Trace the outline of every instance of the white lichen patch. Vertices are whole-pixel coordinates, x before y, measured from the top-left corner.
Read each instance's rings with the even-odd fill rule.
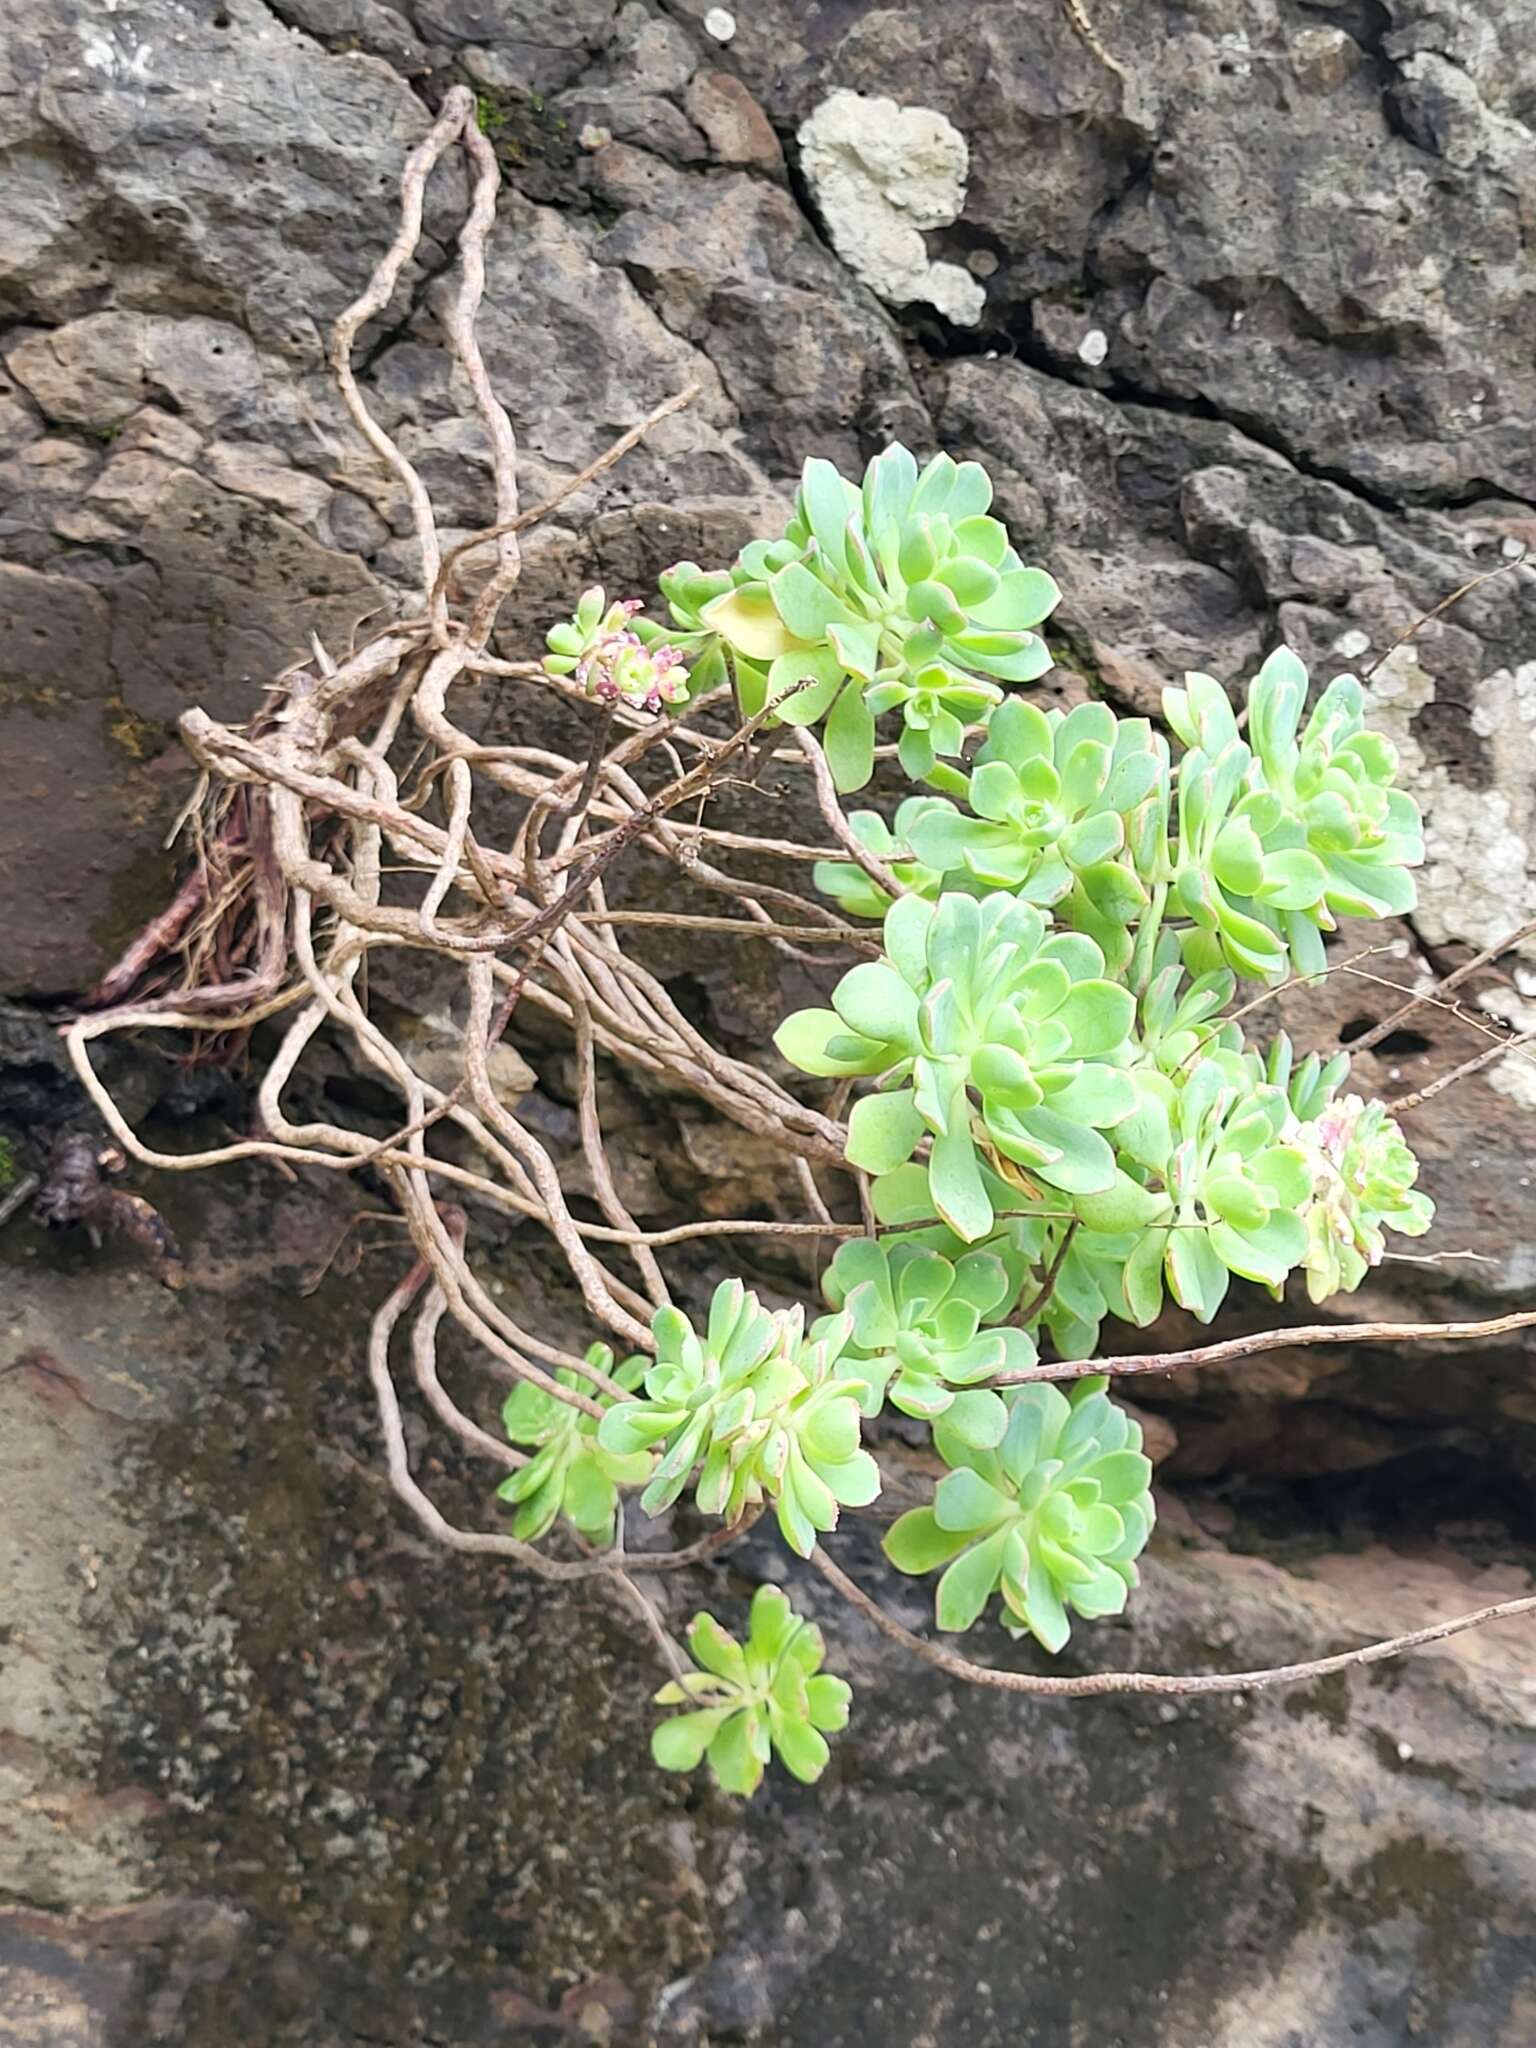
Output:
[[[1536,1043],[1513,1052],[1494,1064],[1486,1075],[1490,1085],[1522,1108],[1536,1110]],[[1536,1032],[1536,1003],[1527,999],[1529,986],[1523,995],[1519,989],[1531,979],[1516,970],[1516,989],[1496,989],[1481,996],[1479,1006],[1520,1033]]]
[[[802,167],[839,258],[890,305],[928,302],[959,326],[978,322],[986,298],[983,288],[964,266],[930,260],[922,233],[955,221],[964,205],[969,153],[965,138],[941,112],[838,89],[816,108],[799,129]]]
[[[1432,944],[1464,940],[1484,947],[1506,937],[1536,912],[1536,882],[1532,875],[1532,840],[1536,830],[1536,797],[1531,774],[1532,749],[1536,744],[1536,662],[1490,675],[1476,687],[1469,715],[1470,728],[1484,741],[1493,769],[1491,787],[1474,787],[1455,778],[1443,764],[1430,762],[1412,728],[1416,715],[1436,700],[1435,678],[1423,667],[1415,644],[1389,654],[1365,686],[1370,723],[1386,733],[1400,751],[1400,779],[1419,801],[1425,820],[1426,861],[1419,877],[1418,928]]]

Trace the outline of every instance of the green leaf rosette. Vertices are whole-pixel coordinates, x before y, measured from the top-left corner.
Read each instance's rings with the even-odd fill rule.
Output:
[[[1088,1619],[1119,1614],[1139,1578],[1135,1562],[1154,1526],[1150,1462],[1141,1451],[1141,1428],[1109,1400],[1101,1376],[1078,1380],[1067,1395],[1050,1383],[1025,1386],[1011,1394],[1008,1426],[996,1450],[977,1450],[935,1432],[942,1453],[955,1468],[938,1484],[932,1505],[900,1516],[885,1538],[885,1553],[900,1571],[919,1575],[945,1566],[936,1594],[936,1622],[943,1630],[964,1631],[979,1618],[995,1591],[1002,1595],[1004,1624],[1013,1634],[1031,1634],[1048,1650],[1059,1653],[1070,1637],[1069,1609]]]
[[[659,1767],[676,1772],[692,1771],[705,1759],[722,1790],[747,1798],[755,1792],[774,1753],[795,1777],[809,1784],[820,1777],[831,1754],[824,1736],[846,1727],[852,1690],[845,1681],[820,1670],[825,1650],[820,1630],[797,1615],[786,1596],[774,1586],[762,1586],[752,1598],[748,1642],[742,1646],[709,1613],[696,1615],[686,1639],[695,1668],[658,1690],[655,1703],[687,1709],[659,1723],[652,1736],[652,1755]]]

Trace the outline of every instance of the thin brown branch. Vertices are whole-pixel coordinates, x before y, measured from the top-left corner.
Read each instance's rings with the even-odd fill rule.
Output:
[[[1025,1695],[1076,1698],[1142,1694],[1179,1697],[1241,1693],[1312,1681],[1336,1672],[1383,1661],[1492,1623],[1536,1613],[1536,1595],[1504,1601],[1396,1637],[1317,1659],[1233,1673],[1165,1674],[1135,1671],[1113,1671],[1060,1677],[1002,1670],[974,1662],[909,1630],[883,1609],[818,1546],[809,1560],[825,1579],[885,1636],[947,1675],[973,1685]]]
[[[573,912],[576,921],[639,928],[692,930],[746,938],[790,939],[800,943],[847,947],[877,955],[881,949],[878,938],[852,927],[797,926],[703,914],[618,909],[614,910]]]
[[[1010,1319],[1025,1329],[1047,1308],[1055,1292],[1061,1271],[1079,1227],[1078,1221],[1074,1219],[1065,1230],[1035,1295]]]
[[[1154,1374],[1233,1363],[1264,1352],[1316,1345],[1477,1341],[1504,1336],[1536,1325],[1536,1311],[1521,1311],[1482,1321],[1406,1323],[1366,1322],[1295,1326],[1253,1333],[1200,1346],[1157,1353],[1128,1354],[1075,1361],[1059,1361],[999,1374],[987,1384],[997,1386],[1072,1380],[1104,1374],[1114,1377]]]
[[[1508,1050],[1510,1042],[1509,1033],[1497,1030],[1482,1017],[1470,1011],[1459,1001],[1446,1001],[1438,994],[1426,991],[1415,996],[1399,1015],[1421,1005],[1442,1010],[1481,1035],[1494,1041],[1498,1051]],[[1359,979],[1400,993],[1400,985],[1347,964],[1339,970]],[[1351,1044],[1347,1049],[1352,1052],[1367,1041],[1363,1039]],[[1516,1056],[1523,1058],[1529,1057],[1523,1053]]]
[[[791,727],[791,733],[812,771],[814,793],[823,817],[845,854],[893,901],[908,892],[890,868],[863,845],[844,814],[824,751],[814,735],[802,727]]]
[[[700,394],[701,386],[696,380],[654,408],[644,419],[616,439],[606,450],[544,500],[500,524],[478,530],[458,542],[444,558],[439,581],[445,581],[457,561],[472,550],[509,534],[518,535],[546,518],[562,504],[614,466],[664,420],[685,408]]]
[[[1442,998],[1481,968],[1490,965],[1515,947],[1536,934],[1536,920],[1530,920],[1504,939],[1478,953],[1436,984],[1433,990],[1411,994],[1408,1000],[1360,1037],[1351,1041],[1348,1050],[1353,1054],[1372,1049],[1394,1030],[1422,1004],[1434,997]]]
[[[1392,642],[1385,651],[1361,672],[1361,681],[1368,681],[1393,653],[1413,640],[1428,625],[1442,616],[1472,592],[1498,577],[1524,565],[1527,556],[1523,543],[1518,554],[1471,578],[1421,616]]]
[[[1536,1039],[1536,1030],[1527,1030],[1511,1036],[1503,1042],[1486,1048],[1428,1084],[1392,1101],[1388,1106],[1395,1116],[1410,1111],[1433,1099],[1459,1081],[1481,1072],[1508,1055],[1530,1058],[1520,1050]]]

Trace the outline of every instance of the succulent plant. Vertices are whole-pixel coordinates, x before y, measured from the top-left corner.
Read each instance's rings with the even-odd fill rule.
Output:
[[[995,1209],[983,1177],[983,1153],[1022,1169],[1048,1187],[1086,1193],[1112,1185],[1115,1157],[1103,1132],[1132,1111],[1136,1095],[1128,1075],[1106,1059],[1121,1049],[1134,1018],[1130,992],[1104,979],[1102,955],[1092,941],[1075,933],[1050,933],[1036,908],[1004,896],[943,895],[935,904],[904,896],[884,919],[884,960],[861,963],[844,976],[833,995],[832,1011],[799,1011],[780,1028],[775,1043],[791,1063],[818,1075],[880,1075],[883,1090],[857,1101],[849,1120],[847,1157],[881,1176],[908,1162],[926,1133],[933,1137],[928,1172],[933,1211],[970,1243],[991,1230]],[[981,1098],[974,1116],[969,1091]]]
[[[862,809],[848,813],[848,822],[861,845],[884,861],[905,891],[930,899],[939,895],[944,879],[940,871],[925,866],[912,855],[909,834],[914,821],[943,800],[935,796],[919,794],[906,798],[898,806],[891,826],[876,812]],[[854,862],[817,861],[812,870],[814,886],[835,900],[847,915],[882,920],[893,899]]]
[[[1148,1069],[1137,1072],[1138,1109],[1116,1132],[1122,1158],[1129,1167],[1100,1205],[1079,1203],[1091,1227],[1141,1230],[1124,1272],[1124,1299],[1132,1321],[1145,1326],[1161,1308],[1164,1282],[1179,1304],[1207,1323],[1219,1308],[1234,1274],[1277,1289],[1306,1254],[1307,1234],[1304,1212],[1312,1187],[1308,1161],[1287,1135],[1294,1122],[1284,1090],[1265,1082],[1262,1063],[1253,1055],[1211,1050],[1174,1078]],[[1160,1193],[1135,1177],[1144,1172]]]
[[[1161,844],[1168,806],[1169,764],[1167,745],[1145,720],[1120,720],[1101,702],[1082,703],[1067,714],[1046,713],[1016,697],[997,707],[963,795],[973,817],[941,799],[924,805],[905,825],[904,838],[919,862],[946,875],[960,869],[979,882],[1042,905],[1058,905],[1071,894],[1068,922],[1093,936],[1115,966],[1130,960],[1128,928],[1148,906],[1148,892],[1131,850],[1147,844],[1147,824],[1136,815],[1151,806],[1153,849]]]
[[[646,1450],[619,1455],[597,1441],[598,1418],[525,1380],[512,1390],[502,1408],[503,1423],[510,1442],[534,1448],[534,1455],[500,1484],[498,1497],[517,1506],[512,1532],[522,1540],[534,1542],[547,1533],[561,1513],[579,1533],[593,1543],[606,1544],[613,1540],[619,1488],[647,1480],[653,1460]],[[632,1357],[615,1371],[612,1350],[601,1342],[588,1348],[586,1360],[627,1390],[638,1385],[646,1360]],[[555,1376],[560,1385],[592,1395],[593,1383],[570,1368],[561,1368]],[[613,1397],[599,1390],[595,1398],[606,1406]]]
[[[1241,1051],[1242,1037],[1240,1026],[1223,1018],[1235,995],[1236,977],[1225,967],[1190,979],[1183,967],[1175,935],[1165,933],[1154,964],[1154,972],[1139,1000],[1136,1035],[1142,1061],[1175,1078],[1198,1055],[1212,1049]]]
[[[1265,1077],[1269,1083],[1284,1090],[1293,1116],[1304,1123],[1317,1117],[1333,1099],[1350,1073],[1350,1055],[1342,1050],[1325,1061],[1314,1050],[1298,1063],[1293,1043],[1288,1034],[1281,1032],[1271,1043],[1265,1056]]]
[[[809,1783],[820,1777],[830,1757],[825,1735],[846,1727],[852,1690],[843,1679],[821,1672],[825,1646],[819,1629],[796,1614],[786,1595],[765,1584],[752,1597],[747,1644],[743,1647],[708,1613],[696,1615],[686,1638],[695,1669],[659,1689],[655,1703],[689,1709],[659,1723],[652,1735],[652,1758],[664,1769],[686,1773],[707,1758],[716,1781],[727,1792],[749,1797],[756,1790],[773,1752],[796,1778]]]
[[[883,1397],[904,1414],[929,1419],[945,1414],[948,1427],[979,1448],[997,1443],[1007,1421],[1000,1396],[975,1385],[1001,1371],[1027,1368],[1037,1357],[1034,1343],[1022,1329],[989,1327],[1009,1312],[1018,1290],[1002,1261],[983,1252],[964,1253],[954,1260],[909,1241],[860,1239],[842,1244],[822,1282],[829,1303],[852,1319],[852,1336],[845,1355],[870,1389],[865,1412],[877,1412]]]
[[[1185,953],[1194,969],[1226,962],[1240,972],[1273,982],[1290,969],[1313,975],[1325,966],[1322,932],[1335,928],[1337,915],[1398,915],[1414,907],[1417,892],[1407,868],[1423,859],[1422,826],[1413,799],[1392,787],[1397,763],[1390,741],[1365,728],[1363,691],[1354,676],[1340,676],[1325,690],[1298,741],[1297,732],[1307,687],[1306,670],[1290,650],[1281,648],[1267,659],[1249,691],[1249,743],[1241,739],[1229,696],[1215,679],[1194,673],[1164,695],[1165,716],[1189,752],[1180,765],[1175,900],[1199,928]]]
[[[1321,915],[1325,879],[1321,865],[1304,848],[1267,851],[1264,835],[1277,827],[1279,808],[1273,793],[1250,788],[1251,752],[1238,735],[1230,699],[1212,677],[1190,674],[1183,689],[1164,692],[1165,716],[1191,750],[1181,759],[1177,780],[1177,840],[1171,896],[1172,906],[1192,919],[1195,928],[1184,950],[1192,972],[1213,971],[1225,963],[1241,974],[1268,981],[1282,980],[1288,969],[1287,939],[1261,913],[1270,906],[1285,914],[1306,910]]]
[[[1350,1072],[1350,1055],[1341,1051],[1325,1061],[1314,1051],[1298,1061],[1290,1037],[1282,1033],[1269,1045],[1264,1064],[1268,1083],[1284,1091],[1290,1112],[1285,1140],[1306,1157],[1312,1178],[1311,1197],[1306,1209],[1307,1249],[1303,1264],[1309,1296],[1315,1303],[1354,1289],[1384,1254],[1386,1228],[1410,1236],[1424,1235],[1433,1221],[1434,1203],[1415,1187],[1419,1166],[1399,1127],[1382,1103],[1339,1092]]]
[[[1341,1291],[1353,1291],[1383,1255],[1385,1227],[1412,1236],[1423,1235],[1433,1221],[1434,1203],[1415,1187],[1417,1161],[1383,1104],[1350,1093],[1320,1107],[1314,1119],[1296,1126],[1291,1139],[1305,1155],[1312,1172],[1312,1198],[1306,1214],[1305,1272],[1309,1297],[1318,1303]]]
[[[1344,1094],[1348,1057],[1299,1056],[1283,1034],[1261,1053],[1245,1041],[1236,980],[1316,976],[1339,918],[1409,910],[1424,837],[1388,741],[1367,728],[1361,683],[1340,675],[1306,716],[1306,669],[1282,648],[1254,676],[1242,718],[1219,681],[1194,672],[1163,698],[1173,740],[1097,701],[1047,711],[1006,692],[1051,666],[1039,627],[1058,601],[1056,585],[1012,551],[981,467],[890,447],[852,484],[825,460],[806,463],[788,526],[718,570],[682,561],[660,577],[666,624],[592,590],[551,638],[547,667],[598,696],[657,709],[732,681],[739,713],[818,731],[838,791],[870,781],[880,718],[900,722],[896,754],[915,790],[894,811],[848,813],[856,839],[885,865],[892,894],[851,859],[817,861],[813,879],[848,917],[881,920],[881,954],[843,974],[827,1007],[790,1015],[774,1043],[801,1072],[855,1084],[844,1157],[868,1179],[869,1236],[842,1244],[823,1280],[830,1314],[766,1310],[739,1280],[717,1288],[703,1333],[672,1307],[653,1318],[655,1357],[619,1369],[626,1398],[595,1417],[522,1391],[506,1413],[537,1456],[504,1486],[524,1532],[542,1533],[562,1510],[588,1535],[611,1535],[618,1486],[646,1479],[642,1505],[662,1510],[691,1486],[700,1509],[733,1522],[766,1501],[799,1554],[881,1487],[860,1426],[887,1406],[928,1423],[947,1471],[929,1505],[894,1522],[885,1549],[903,1572],[936,1572],[939,1627],[968,1628],[998,1592],[1004,1625],[1059,1652],[1071,1621],[1122,1610],[1154,1519],[1140,1429],[1090,1376],[1071,1385],[995,1383],[1029,1370],[1045,1335],[1060,1359],[1092,1359],[1106,1317],[1151,1323],[1167,1295],[1209,1322],[1237,1277],[1279,1291],[1301,1269],[1313,1301],[1359,1285],[1392,1228],[1418,1235],[1433,1215],[1408,1144],[1382,1105]],[[744,1648],[707,1614],[688,1633],[694,1667],[657,1696],[682,1711],[655,1731],[656,1761],[678,1771],[707,1760],[725,1789],[750,1794],[774,1751],[807,1781],[828,1761],[823,1732],[844,1725],[848,1688],[820,1674],[821,1639],[774,1589],[762,1589]]]
[[[1102,1323],[1108,1315],[1124,1318],[1123,1273],[1141,1233],[1134,1229],[1108,1231],[1087,1229],[1080,1221],[1062,1248],[1067,1225],[1051,1224],[1040,1263],[1041,1273],[1054,1275],[1048,1294],[1033,1320],[1047,1330],[1058,1357],[1075,1360],[1093,1357],[1098,1348]]]
[[[1044,572],[1023,567],[1000,522],[987,516],[993,489],[982,466],[937,455],[920,473],[911,452],[897,444],[874,458],[859,488],[823,459],[806,462],[791,520],[781,540],[749,544],[730,571],[730,587],[709,594],[695,581],[689,589],[703,601],[682,611],[719,634],[735,658],[743,708],[749,712],[803,683],[778,714],[786,723],[825,724],[824,744],[839,789],[861,788],[871,773],[876,717],[902,712],[901,764],[916,781],[930,776],[942,758],[959,755],[967,722],[981,717],[1002,698],[1001,682],[1034,680],[1052,664],[1048,648],[1034,630],[1060,600],[1056,585]]]
[[[868,1393],[855,1373],[835,1374],[852,1328],[847,1319],[826,1319],[806,1337],[803,1308],[769,1312],[734,1278],[717,1287],[703,1337],[675,1307],[659,1309],[651,1322],[657,1357],[644,1373],[644,1398],[609,1408],[599,1426],[599,1443],[620,1456],[659,1446],[662,1454],[641,1504],[652,1513],[676,1501],[702,1460],[695,1496],[700,1510],[736,1522],[751,1505],[771,1498],[786,1542],[808,1556],[819,1533],[835,1528],[840,1506],[865,1506],[879,1494],[879,1470],[860,1442],[860,1405]]]
[[[1126,1314],[1120,1276],[1141,1232],[1132,1228],[1114,1233],[1087,1229],[1070,1208],[1044,1206],[983,1170],[996,1211],[994,1233],[971,1248],[944,1224],[925,1224],[881,1240],[892,1254],[901,1245],[916,1246],[956,1262],[969,1252],[982,1252],[1004,1266],[1008,1291],[1002,1311],[1028,1336],[1044,1328],[1061,1359],[1085,1359],[1095,1352],[1105,1316]],[[910,1208],[879,1220],[900,1222],[929,1213],[925,1173],[913,1166],[888,1177],[882,1188],[888,1206],[899,1192],[904,1178],[913,1195]]]
[[[935,1433],[942,1452],[955,1468],[939,1483],[932,1505],[900,1516],[885,1538],[885,1553],[899,1570],[916,1575],[946,1566],[936,1591],[936,1622],[943,1630],[966,1630],[978,1619],[994,1591],[1002,1591],[1004,1624],[1014,1634],[1030,1633],[1054,1654],[1064,1647],[1070,1635],[1069,1607],[1087,1619],[1120,1613],[1138,1580],[1136,1562],[1156,1519],[1150,1492],[1151,1464],[1141,1451],[1141,1428],[1107,1398],[1105,1378],[1094,1376],[1077,1381],[1069,1396],[1050,1383],[1025,1386],[1011,1393],[1008,1427],[995,1450],[977,1450]]]
[[[620,702],[655,713],[664,705],[686,702],[691,692],[684,651],[652,628],[649,645],[634,625],[642,601],[626,599],[607,606],[604,589],[596,585],[582,594],[573,619],[553,627],[548,634],[544,667],[551,675],[571,677],[589,696],[600,702]]]
[[[1308,686],[1307,670],[1291,650],[1281,647],[1268,658],[1250,689],[1248,738],[1266,787],[1281,801],[1284,821],[1270,835],[1271,844],[1287,843],[1297,835],[1325,871],[1324,901],[1332,914],[1377,917],[1406,914],[1416,906],[1416,886],[1408,869],[1424,860],[1422,822],[1417,805],[1407,793],[1393,787],[1398,764],[1395,748],[1383,734],[1366,729],[1363,687],[1354,675],[1339,675],[1327,686],[1297,738]]]

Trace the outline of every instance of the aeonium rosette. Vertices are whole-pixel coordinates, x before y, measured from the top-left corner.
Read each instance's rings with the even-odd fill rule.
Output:
[[[805,463],[792,518],[780,539],[749,543],[730,570],[727,588],[711,590],[691,563],[672,608],[679,623],[713,629],[731,652],[742,710],[751,713],[794,688],[778,715],[787,723],[823,726],[823,745],[838,789],[857,790],[870,780],[877,717],[900,712],[899,757],[908,776],[946,786],[960,779],[945,763],[960,753],[968,724],[983,719],[1003,697],[1002,683],[1035,680],[1051,666],[1051,654],[1037,629],[1060,599],[1052,577],[1022,564],[1001,522],[989,516],[992,485],[981,465],[936,455],[921,471],[908,449],[893,443],[870,463],[860,487],[823,459]]]
[[[852,1322],[845,1353],[847,1368],[869,1387],[866,1412],[875,1413],[886,1399],[899,1412],[925,1419],[945,1415],[948,1429],[980,1448],[997,1443],[1007,1417],[1001,1397],[981,1384],[1000,1372],[1028,1368],[1037,1357],[1034,1341],[1021,1329],[997,1327],[1013,1306],[1018,1286],[1002,1260],[983,1252],[964,1253],[953,1261],[935,1250],[900,1238],[892,1240],[853,1239],[840,1247],[823,1281],[826,1298]]]
[[[1288,1136],[1293,1121],[1283,1089],[1268,1083],[1257,1055],[1217,1049],[1173,1075],[1143,1069],[1138,1074],[1138,1111],[1116,1133],[1127,1171],[1105,1201],[1104,1215],[1081,1203],[1092,1224],[1135,1222],[1142,1231],[1126,1263],[1123,1286],[1127,1314],[1140,1326],[1152,1322],[1161,1309],[1164,1283],[1177,1302],[1204,1322],[1213,1319],[1235,1274],[1277,1290],[1305,1256],[1307,1231],[1304,1215],[1311,1184],[1306,1158]]]
[[[641,1504],[653,1514],[678,1499],[698,1467],[695,1497],[700,1510],[736,1523],[752,1505],[771,1499],[785,1540],[801,1555],[810,1555],[818,1534],[835,1528],[840,1506],[867,1506],[881,1490],[878,1467],[861,1445],[860,1405],[867,1391],[854,1370],[838,1372],[852,1326],[849,1318],[826,1318],[807,1336],[803,1307],[770,1312],[735,1278],[717,1287],[703,1335],[674,1306],[659,1309],[651,1322],[657,1357],[645,1372],[642,1397],[609,1408],[598,1426],[598,1443],[620,1457],[655,1447],[662,1452]]]
[[[979,1618],[994,1590],[1002,1593],[1004,1626],[1017,1635],[1032,1634],[1052,1653],[1063,1649],[1070,1635],[1069,1607],[1088,1619],[1119,1614],[1138,1579],[1136,1561],[1156,1519],[1140,1427],[1108,1398],[1102,1376],[1079,1380],[1068,1394],[1049,1384],[1028,1385],[1010,1394],[1008,1425],[997,1447],[979,1450],[934,1431],[941,1453],[954,1469],[938,1483],[932,1506],[914,1509],[896,1520],[883,1545],[896,1569],[915,1575],[946,1566],[936,1591],[936,1622],[944,1630],[966,1630]]]
[[[829,1009],[801,1011],[788,1019],[774,1039],[784,1056],[807,1073],[879,1076],[880,1091],[859,1099],[850,1115],[846,1153],[851,1162],[880,1177],[902,1168],[925,1139],[932,1140],[927,1169],[933,1211],[969,1243],[987,1235],[996,1211],[983,1170],[989,1159],[1004,1179],[1019,1175],[1074,1194],[1102,1191],[1113,1185],[1116,1161],[1106,1132],[1134,1110],[1137,1098],[1130,1076],[1115,1062],[1135,1018],[1131,993],[1105,978],[1103,956],[1092,940],[1075,932],[1050,932],[1039,910],[1009,897],[945,894],[936,904],[905,896],[885,916],[883,960],[861,963],[842,978]]]
[[[660,1689],[655,1703],[687,1709],[660,1722],[652,1735],[652,1757],[664,1770],[689,1771],[707,1759],[717,1783],[727,1792],[750,1797],[774,1753],[799,1780],[814,1783],[830,1760],[825,1735],[846,1727],[851,1690],[846,1681],[820,1670],[825,1655],[821,1630],[798,1615],[779,1588],[761,1585],[752,1598],[747,1644],[741,1645],[708,1612],[696,1615],[685,1638],[693,1666]]]
[[[1137,861],[1151,873],[1166,836],[1170,763],[1166,743],[1145,720],[1119,720],[1104,703],[1090,702],[1050,715],[1016,696],[996,707],[962,795],[972,817],[944,799],[930,800],[905,823],[904,838],[916,860],[943,874],[957,872],[1040,905],[1057,905],[1072,897],[1065,921],[1094,938],[1114,966],[1130,961],[1129,928],[1150,901]]]
[[[1202,970],[1225,962],[1247,976],[1278,981],[1290,970],[1315,975],[1325,964],[1322,933],[1335,929],[1338,917],[1406,914],[1417,900],[1410,868],[1424,860],[1422,821],[1412,797],[1394,787],[1398,756],[1385,736],[1366,728],[1364,691],[1357,678],[1346,674],[1332,680],[1301,729],[1308,679],[1302,663],[1283,647],[1269,656],[1250,688],[1246,740],[1224,687],[1209,675],[1189,674],[1183,688],[1164,691],[1164,716],[1190,751],[1180,765],[1175,898],[1197,925],[1185,951],[1192,967]]]
[[[517,1506],[512,1530],[519,1539],[532,1542],[545,1535],[561,1515],[586,1539],[603,1545],[613,1540],[620,1489],[647,1480],[653,1460],[645,1450],[619,1457],[597,1442],[598,1417],[529,1381],[520,1382],[509,1394],[501,1411],[508,1439],[534,1453],[498,1487],[498,1497]],[[645,1359],[631,1356],[615,1369],[612,1348],[598,1342],[587,1349],[586,1363],[611,1376],[625,1393],[638,1386]],[[557,1386],[592,1394],[592,1383],[571,1368],[560,1368],[554,1379]],[[594,1398],[607,1408],[616,1397],[601,1389]]]

